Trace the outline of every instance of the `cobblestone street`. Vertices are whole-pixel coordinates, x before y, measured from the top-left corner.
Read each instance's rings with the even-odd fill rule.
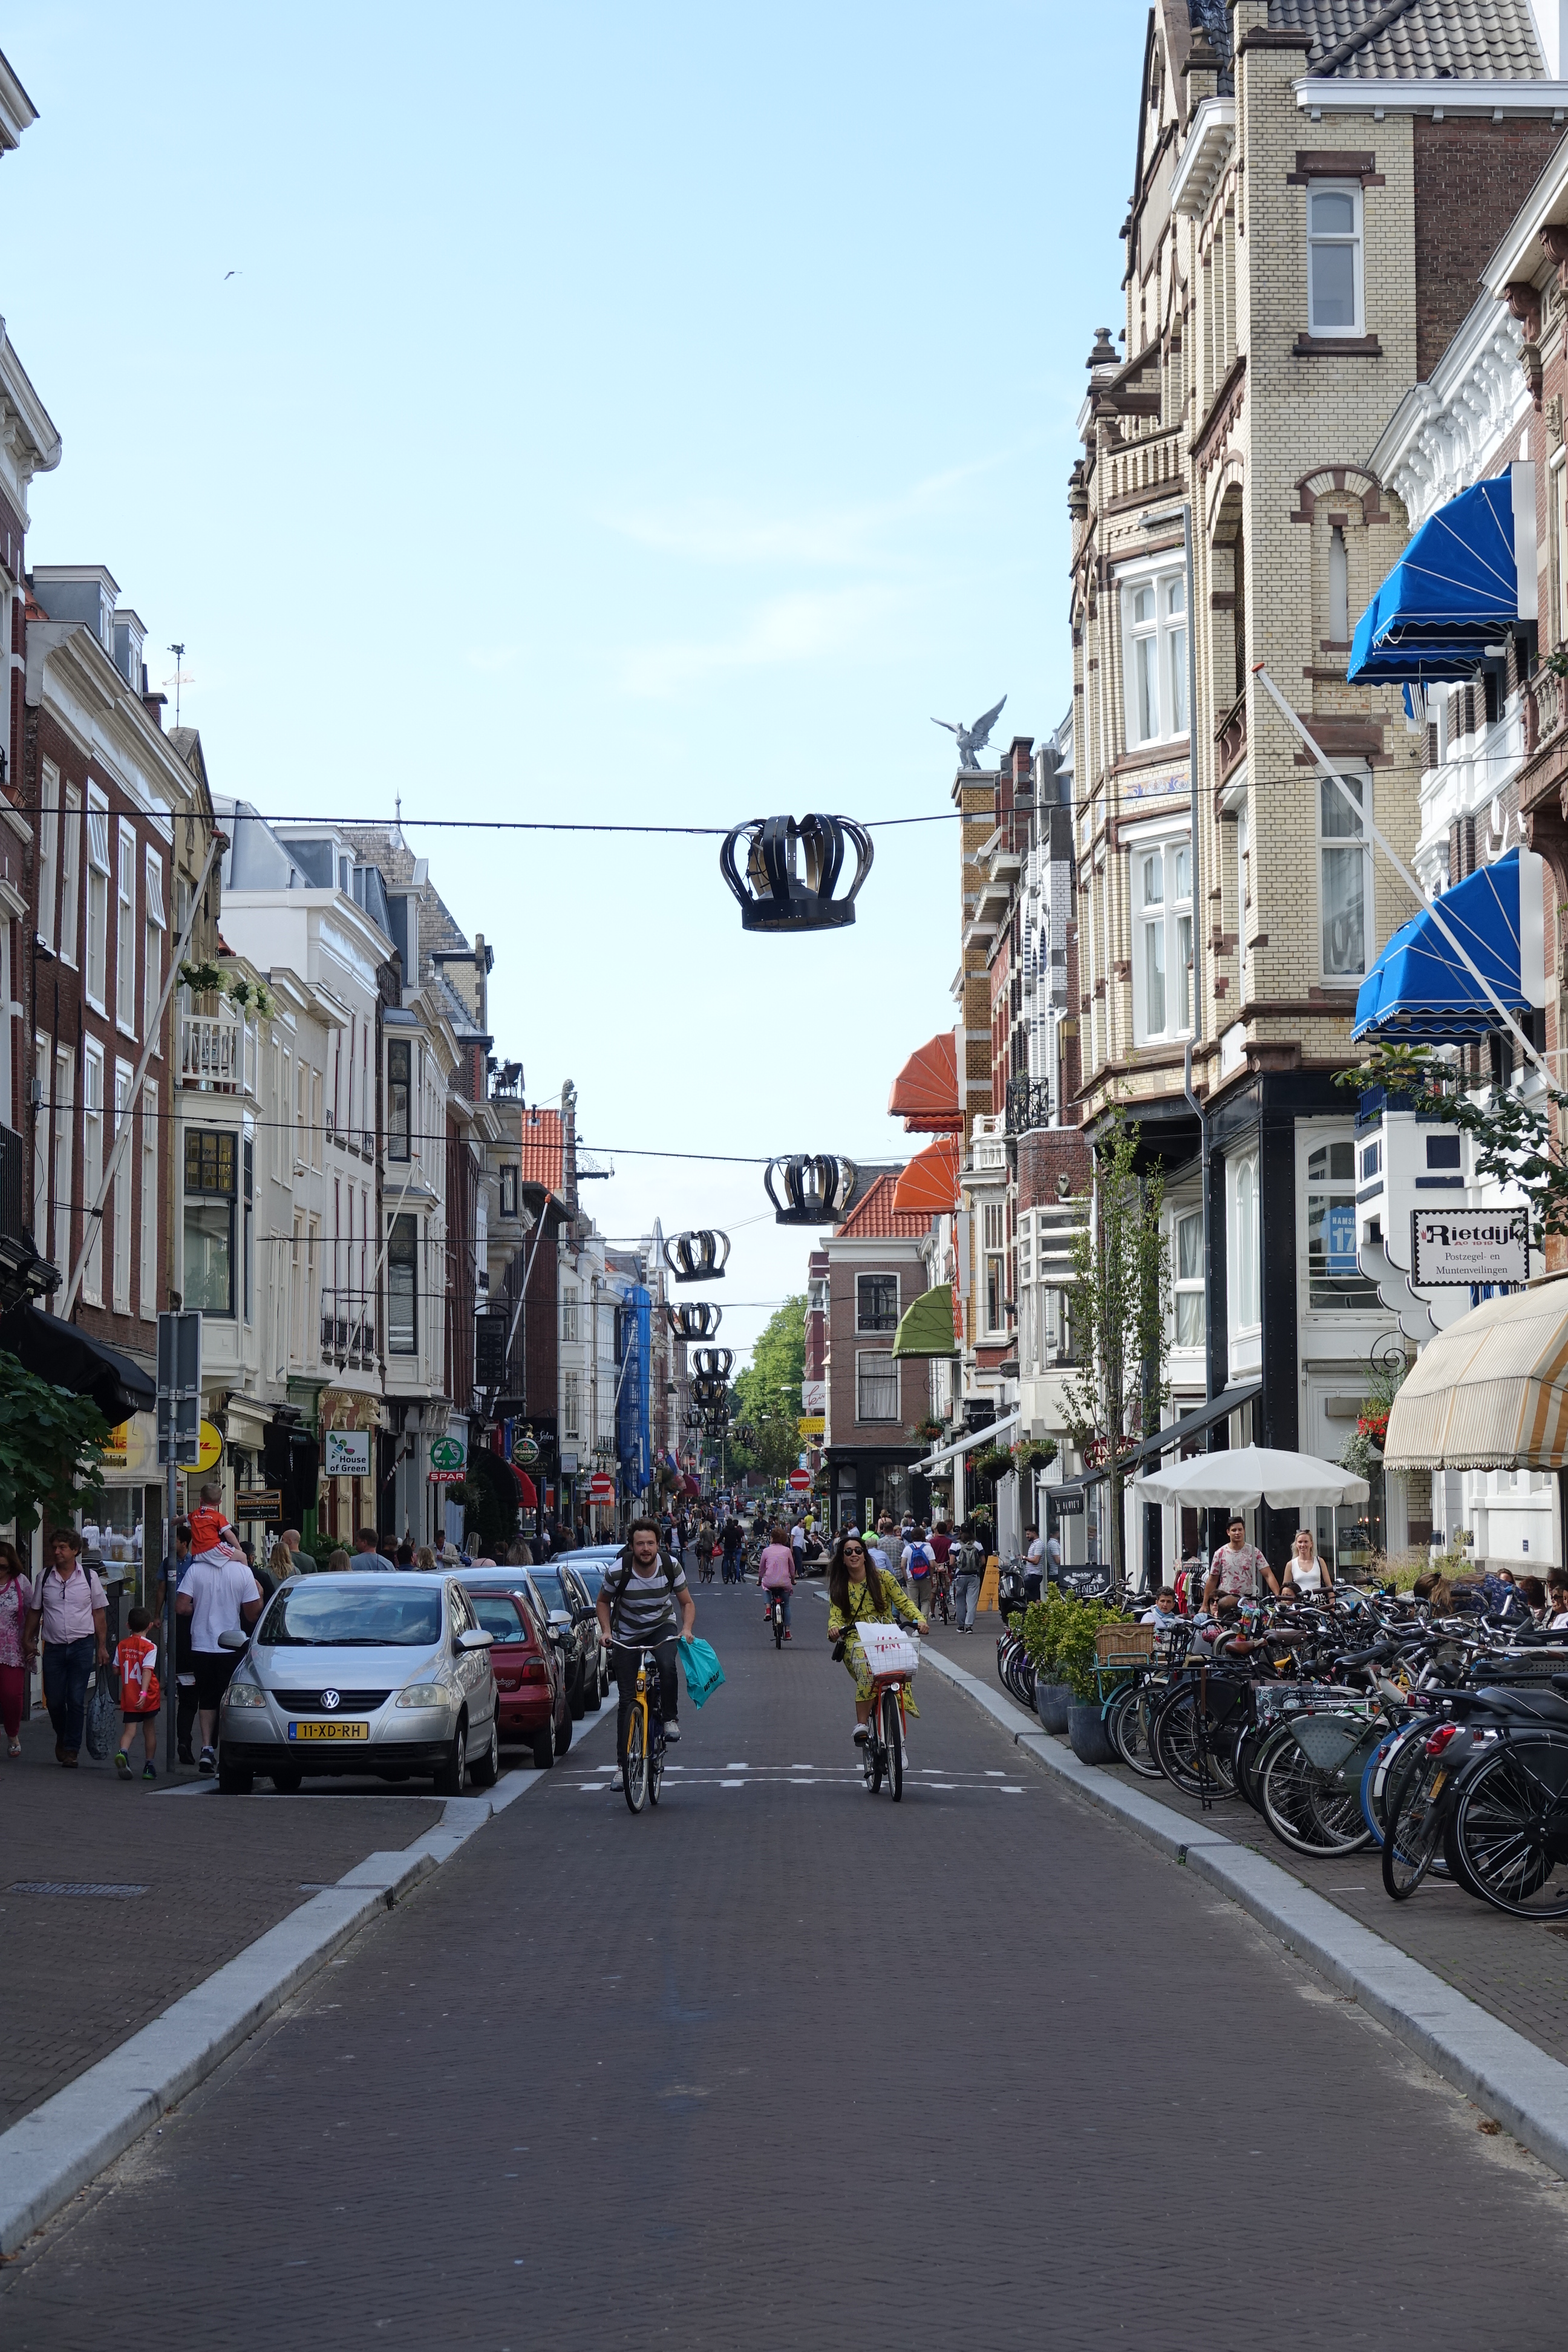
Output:
[[[321,2336],[341,2344],[521,2347],[1077,2344],[1477,2346],[1554,2347],[1568,2284],[1568,2190],[1223,1900],[1041,1777],[959,1691],[923,1675],[904,1804],[867,1798],[854,1767],[849,1683],[826,1654],[821,1601],[802,1593],[792,1647],[774,1653],[752,1592],[704,1591],[700,1619],[730,1680],[687,1731],[660,1809],[634,1820],[595,1741],[377,1926],[0,2273],[0,2332],[10,2352],[66,2352],[96,2341],[121,2283],[151,2277],[177,2336],[259,2352]],[[237,1800],[221,1807],[237,1851],[283,1807]],[[1464,2215],[1462,2257],[1438,2237],[1438,2217]]]

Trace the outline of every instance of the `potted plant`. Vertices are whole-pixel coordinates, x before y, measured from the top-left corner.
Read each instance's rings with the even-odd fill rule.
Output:
[[[1121,1622],[1120,1611],[1094,1601],[1073,1603],[1073,1617],[1058,1643],[1057,1666],[1072,1691],[1066,1727],[1074,1754],[1086,1764],[1106,1764],[1117,1759],[1105,1727],[1096,1675],[1096,1636],[1101,1625]]]
[[[195,995],[220,995],[225,992],[223,974],[217,965],[209,961],[197,964],[184,961],[179,967],[179,981]]]
[[[974,1475],[986,1484],[993,1485],[1001,1478],[1012,1473],[1015,1467],[1014,1456],[1006,1448],[992,1445],[978,1454],[973,1462]]]
[[[1021,1441],[1013,1450],[1012,1459],[1018,1472],[1026,1476],[1035,1475],[1047,1467],[1056,1460],[1058,1449],[1055,1439]]]
[[[915,1439],[932,1445],[944,1434],[946,1423],[937,1418],[929,1416],[915,1424],[913,1434]]]
[[[1030,1603],[1024,1612],[1021,1631],[1023,1642],[1036,1670],[1036,1709],[1045,1731],[1058,1736],[1068,1729],[1069,1706],[1073,1696],[1072,1687],[1063,1677],[1058,1662],[1061,1644],[1074,1612],[1084,1605],[1052,1586],[1038,1601]]]

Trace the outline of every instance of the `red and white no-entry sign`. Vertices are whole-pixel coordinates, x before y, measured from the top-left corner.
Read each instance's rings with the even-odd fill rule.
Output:
[[[788,1473],[787,1483],[791,1489],[798,1492],[808,1491],[813,1484],[811,1473],[805,1469],[798,1467]]]
[[[605,1474],[596,1474],[590,1479],[589,1500],[595,1505],[610,1505],[616,1501],[616,1486],[614,1477]]]

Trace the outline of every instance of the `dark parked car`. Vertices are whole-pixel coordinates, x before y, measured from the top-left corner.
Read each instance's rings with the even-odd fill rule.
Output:
[[[610,1685],[609,1662],[603,1647],[594,1595],[576,1572],[574,1560],[566,1556],[546,1564],[534,1566],[526,1572],[549,1613],[551,1623],[565,1634],[568,1674],[568,1700],[574,1719],[598,1708]]]
[[[573,1733],[562,1648],[525,1592],[464,1586],[479,1625],[492,1636],[490,1661],[498,1693],[500,1745],[524,1745],[531,1748],[535,1767],[547,1769],[570,1748]]]

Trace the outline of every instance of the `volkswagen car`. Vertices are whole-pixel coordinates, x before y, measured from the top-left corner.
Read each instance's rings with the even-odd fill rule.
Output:
[[[224,1644],[247,1650],[227,1687],[218,1719],[218,1783],[226,1793],[247,1794],[259,1772],[283,1792],[298,1790],[306,1776],[372,1775],[394,1782],[428,1776],[439,1795],[460,1795],[469,1777],[480,1787],[492,1786],[499,1773],[499,1709],[489,1653],[492,1643],[458,1583],[442,1574],[350,1572],[291,1579],[275,1592],[249,1638],[226,1636]]]

